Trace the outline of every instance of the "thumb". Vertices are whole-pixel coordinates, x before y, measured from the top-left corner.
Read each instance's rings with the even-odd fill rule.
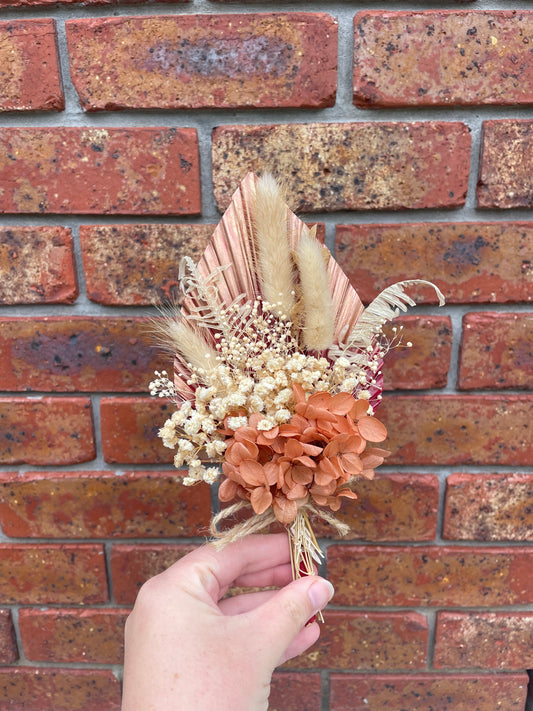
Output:
[[[307,624],[316,613],[325,607],[334,594],[334,588],[328,580],[318,576],[305,576],[292,582],[280,590],[252,613],[256,616],[255,627],[262,640],[264,648],[271,651],[273,668],[282,662],[303,652],[318,639],[320,632],[318,624],[314,623],[306,627]]]

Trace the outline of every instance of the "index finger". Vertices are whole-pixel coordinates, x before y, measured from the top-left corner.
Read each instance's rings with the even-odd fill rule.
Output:
[[[196,582],[201,589],[205,590],[212,599],[218,602],[232,584],[240,578],[281,566],[290,562],[290,553],[288,537],[284,532],[279,534],[250,535],[217,551],[213,545],[205,545],[189,554],[170,567],[163,575],[176,582],[185,575],[188,581],[188,587]]]

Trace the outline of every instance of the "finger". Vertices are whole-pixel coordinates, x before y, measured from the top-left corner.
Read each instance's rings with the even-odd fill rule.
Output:
[[[281,664],[288,660],[300,655],[304,652],[316,642],[320,635],[320,625],[316,622],[314,622],[305,626],[289,644],[283,653],[278,664]]]
[[[261,591],[250,593],[245,593],[224,599],[219,602],[219,609],[226,615],[231,616],[249,612],[264,604],[278,591],[271,590],[269,591]]]
[[[217,551],[212,544],[203,546],[184,557],[161,574],[162,578],[170,584],[179,585],[183,580],[187,580],[187,588],[201,595],[202,591],[217,602],[237,579],[250,574],[258,573],[288,563],[290,559],[288,538],[285,533],[264,535],[250,535]]]
[[[311,617],[326,605],[333,595],[333,588],[330,582],[318,576],[307,576],[294,581],[277,592],[260,607],[249,613],[253,618],[252,628],[263,641],[263,648],[269,649],[272,655],[271,660],[273,667],[277,666],[290,646],[297,637]],[[301,639],[305,644],[308,638],[305,634]]]
[[[260,587],[275,586],[280,587],[289,583],[292,579],[292,566],[288,563],[282,565],[254,573],[245,574],[234,581],[234,584],[241,587]]]

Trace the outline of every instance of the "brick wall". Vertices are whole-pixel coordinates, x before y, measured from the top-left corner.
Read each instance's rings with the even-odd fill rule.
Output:
[[[438,311],[429,292],[418,293],[422,305],[401,321],[415,348],[396,350],[388,367],[383,411],[393,455],[374,482],[361,481],[358,501],[345,504],[342,517],[354,526],[350,538],[341,540],[321,529],[327,572],[337,591],[318,645],[284,667],[275,678],[270,708],[280,711],[464,711],[525,710],[529,668],[533,668],[533,468],[533,310],[533,119],[533,11],[527,1],[416,2],[313,2],[232,2],[220,0],[125,4],[94,0],[0,0],[0,709],[35,711],[108,711],[119,709],[123,624],[141,583],[202,542],[211,511],[210,491],[202,486],[184,490],[156,433],[166,407],[147,396],[151,372],[167,363],[152,347],[146,325],[154,301],[175,295],[178,260],[183,254],[199,255],[239,180],[250,170],[273,169],[286,179],[295,210],[322,225],[326,241],[365,302],[391,282],[408,277],[430,278],[447,294],[447,307]]]

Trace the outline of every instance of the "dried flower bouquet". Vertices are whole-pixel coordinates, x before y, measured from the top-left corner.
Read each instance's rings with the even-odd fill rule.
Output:
[[[382,362],[391,345],[382,332],[383,325],[415,302],[404,292],[406,287],[422,280],[404,281],[387,288],[366,308],[327,249],[317,241],[313,232],[290,211],[275,180],[269,174],[259,178],[250,173],[241,183],[198,264],[186,257],[180,265],[180,283],[184,296],[181,310],[158,321],[159,340],[174,353],[174,377],[160,372],[150,386],[151,394],[172,399],[177,408],[159,431],[164,444],[175,451],[175,467],[189,466],[185,484],[220,481],[218,493],[221,502],[235,502],[213,518],[212,533],[222,544],[246,534],[263,530],[277,520],[289,530],[294,577],[310,573],[321,555],[309,520],[319,516],[345,534],[349,528],[334,516],[344,498],[357,498],[350,485],[359,477],[370,479],[389,452],[374,445],[386,439],[386,428],[373,414],[382,396]],[[218,525],[244,507],[253,509],[252,517],[221,533]],[[222,469],[206,466],[206,459],[222,463]],[[441,306],[445,299],[434,286]]]

